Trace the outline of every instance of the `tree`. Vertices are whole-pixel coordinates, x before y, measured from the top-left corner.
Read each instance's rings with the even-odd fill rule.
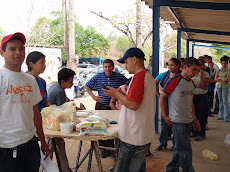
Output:
[[[220,62],[220,58],[225,55],[230,57],[230,50],[220,49],[211,49],[211,51],[213,54],[213,56],[212,56],[216,62]],[[230,48],[230,45],[223,45],[225,46],[217,44],[211,44],[214,46],[225,47]]]
[[[63,33],[64,47],[66,58],[68,62],[69,56],[69,48],[68,39],[68,35],[67,28],[68,30],[67,25],[68,27],[67,22],[67,13],[66,4],[66,0],[62,0],[62,11],[63,27]]]
[[[0,40],[2,40],[2,38],[3,38],[5,34],[4,35],[4,31],[0,26]]]
[[[62,48],[64,44],[63,33],[63,27],[62,12],[60,11],[56,11],[51,13],[52,15],[52,20],[51,18],[43,17],[38,19],[34,27],[32,28],[31,33],[28,39],[30,43],[30,44],[37,45],[53,45],[62,46]],[[77,22],[75,20],[75,36],[74,34],[75,40],[75,51],[76,55],[81,56],[87,57],[100,56],[106,54],[108,51],[110,46],[109,44],[109,40],[104,37],[103,35],[98,33],[94,27],[90,26],[89,26],[85,29]],[[65,53],[64,48],[63,47],[62,52],[62,58]],[[66,56],[64,56],[65,61],[62,62],[66,62]]]
[[[76,69],[75,52],[75,27],[74,25],[75,21],[74,17],[75,19],[74,10],[74,0],[69,0],[69,59],[67,59],[67,67],[72,68],[70,69],[74,70]]]
[[[129,41],[127,37],[123,36],[119,36],[116,43],[116,48],[124,54],[126,50],[132,47],[132,43]]]
[[[144,16],[141,12],[141,0],[136,0],[136,13],[131,10],[127,10],[127,12],[123,12],[122,14],[112,16],[112,18],[109,18],[103,15],[102,12],[96,13],[98,12],[92,11],[90,12],[94,14],[109,22],[112,26],[120,31],[125,34],[132,44],[134,48],[135,47],[143,48],[147,41],[150,37],[152,34],[152,14],[145,11],[145,12]]]

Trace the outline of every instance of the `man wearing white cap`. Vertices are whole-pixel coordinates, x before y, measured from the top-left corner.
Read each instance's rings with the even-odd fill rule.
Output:
[[[108,86],[108,90],[103,89],[106,95],[117,98],[123,105],[121,109],[119,122],[118,137],[120,140],[120,145],[118,157],[117,162],[115,168],[115,172],[133,172],[146,171],[146,164],[145,157],[151,143],[154,139],[154,121],[156,102],[155,91],[156,93],[156,85],[152,76],[145,68],[144,64],[145,56],[143,52],[138,48],[129,48],[123,57],[117,61],[121,63],[125,63],[126,67],[130,74],[134,74],[134,75],[128,87],[126,95],[122,94],[117,89]]]
[[[26,37],[21,33],[15,33],[4,37],[1,42],[1,49],[0,51],[5,61],[5,66],[0,68],[0,167],[1,171],[10,172],[20,171],[27,172],[35,172],[39,170],[40,162],[40,150],[38,145],[38,141],[35,136],[35,132],[41,142],[42,153],[48,156],[49,154],[49,149],[46,143],[42,127],[41,117],[37,105],[42,98],[38,86],[34,77],[21,71],[21,66],[25,57],[25,49]]]

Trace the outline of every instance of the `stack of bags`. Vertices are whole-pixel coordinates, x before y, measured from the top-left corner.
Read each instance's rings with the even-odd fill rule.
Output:
[[[86,117],[86,121],[84,121],[76,125],[76,128],[79,132],[80,130],[80,135],[97,136],[107,136],[107,127],[109,124],[109,120],[100,116],[94,115],[92,115],[87,118]]]

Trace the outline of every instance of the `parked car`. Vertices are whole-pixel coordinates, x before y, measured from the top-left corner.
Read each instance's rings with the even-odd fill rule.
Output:
[[[97,67],[93,64],[78,64],[77,67],[77,72],[82,72],[84,74],[89,74],[92,70],[96,68]]]
[[[94,76],[98,73],[100,73],[104,72],[103,67],[101,64],[100,66],[99,66],[93,70],[87,75],[87,80],[86,78],[87,82]],[[115,65],[113,72],[114,71],[120,73],[124,75],[125,73],[123,69],[119,66]]]

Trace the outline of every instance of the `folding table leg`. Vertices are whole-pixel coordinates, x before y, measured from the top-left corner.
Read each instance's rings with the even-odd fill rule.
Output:
[[[95,151],[94,151],[98,166],[99,170],[99,172],[103,172],[101,161],[99,153],[99,149],[97,141],[91,141],[94,143],[94,147]]]
[[[54,149],[55,153],[58,166],[60,172],[62,172],[61,164],[60,161],[59,156],[56,145],[55,138],[52,138],[52,142]]]
[[[80,165],[79,164],[80,156],[82,145],[82,141],[80,141],[79,146],[78,153],[77,160],[75,168],[75,172],[77,172],[78,168]]]
[[[90,172],[91,168],[92,158],[94,147],[93,141],[91,141],[91,144],[89,158],[88,165],[87,172]]]

